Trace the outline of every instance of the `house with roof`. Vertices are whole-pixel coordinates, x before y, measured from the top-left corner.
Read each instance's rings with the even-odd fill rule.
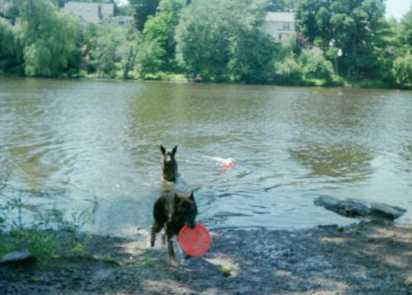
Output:
[[[122,27],[129,28],[134,26],[134,17],[132,16],[113,16],[115,17],[107,18],[104,22],[114,26],[118,26]]]
[[[295,14],[291,12],[270,12],[266,14],[265,19],[263,25],[263,31],[270,35],[274,41],[279,43],[284,42],[292,38],[296,38],[296,23]]]
[[[115,7],[113,3],[94,3],[84,2],[70,1],[65,4],[63,10],[67,13],[77,16],[83,24],[99,24],[105,21],[106,19],[113,18],[114,16]]]
[[[4,0],[0,0],[0,19],[4,21],[11,22],[12,22],[7,15],[8,10],[11,8],[11,3],[7,2]]]
[[[83,25],[92,24],[102,24],[102,23],[128,28],[134,25],[134,18],[131,16],[115,16],[115,7],[113,3],[94,3],[74,1],[70,1],[65,4],[63,9],[65,12],[78,17]]]

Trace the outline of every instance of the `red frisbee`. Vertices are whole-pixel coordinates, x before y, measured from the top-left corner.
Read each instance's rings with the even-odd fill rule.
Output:
[[[178,241],[181,247],[186,254],[192,256],[201,256],[205,254],[209,249],[212,243],[212,239],[208,230],[205,226],[201,224],[197,224],[197,226],[192,229],[186,225],[182,228],[178,236]]]

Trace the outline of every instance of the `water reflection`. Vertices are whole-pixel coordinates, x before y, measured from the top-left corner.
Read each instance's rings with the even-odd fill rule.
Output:
[[[83,229],[103,234],[132,235],[136,227],[148,228],[151,222],[151,207],[159,192],[160,184],[159,143],[168,146],[179,145],[177,156],[180,171],[188,189],[198,188],[196,195],[199,205],[201,220],[211,227],[236,226],[258,226],[284,228],[297,228],[329,223],[344,223],[348,221],[313,205],[313,199],[320,194],[329,194],[339,197],[354,197],[386,202],[410,209],[404,220],[412,219],[410,170],[412,166],[412,93],[408,92],[259,86],[183,84],[94,81],[70,81],[0,78],[0,138],[2,173],[6,186],[1,190],[0,205],[12,200],[23,200],[25,216],[62,211],[61,219],[79,224]],[[224,171],[211,157],[234,158],[237,164],[235,169]]]
[[[331,181],[344,182],[361,182],[366,180],[373,172],[371,161],[373,158],[371,152],[359,146],[327,145],[311,144],[313,145],[307,145],[295,150],[290,150],[291,157],[295,159],[300,164],[308,168],[310,177],[317,177],[321,178],[325,176],[331,178]]]

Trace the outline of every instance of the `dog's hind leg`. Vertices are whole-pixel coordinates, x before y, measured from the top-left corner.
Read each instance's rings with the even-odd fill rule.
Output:
[[[163,224],[158,224],[160,223],[156,222],[152,225],[151,234],[151,244],[150,242],[151,247],[154,247],[155,245],[156,235],[162,230],[163,226]]]

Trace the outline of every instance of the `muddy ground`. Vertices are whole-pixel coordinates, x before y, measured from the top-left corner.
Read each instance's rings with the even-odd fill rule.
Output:
[[[146,247],[145,236],[141,235],[132,240],[78,234],[76,238],[84,248],[79,255],[66,255],[67,236],[64,231],[59,233],[59,251],[48,259],[39,259],[35,265],[15,266],[0,266],[0,294],[16,294],[20,295],[51,294],[89,295],[94,294],[118,295],[131,294],[317,294],[412,294],[412,228],[373,224],[360,224],[347,227],[330,226],[298,231],[281,231],[261,229],[245,230],[224,229],[213,232],[214,244],[210,252],[204,258],[192,258],[187,263],[176,268],[168,266],[166,250],[162,245],[152,250]],[[11,238],[3,233],[0,237],[4,240]]]

